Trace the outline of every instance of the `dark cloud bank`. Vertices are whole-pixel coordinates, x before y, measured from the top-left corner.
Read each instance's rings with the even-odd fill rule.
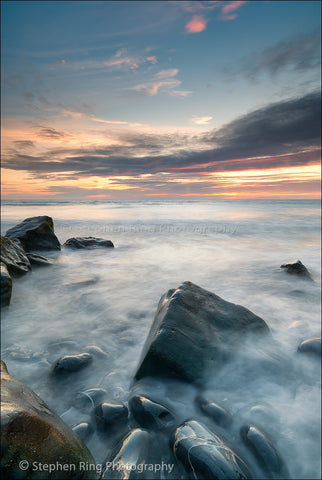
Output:
[[[43,176],[59,172],[76,172],[77,176],[102,175],[108,176],[125,175],[132,176],[151,173],[179,171],[183,173],[200,173],[229,170],[234,169],[263,168],[309,164],[317,159],[321,136],[321,92],[314,92],[305,96],[272,104],[247,114],[217,130],[213,130],[196,138],[196,145],[200,145],[199,149],[184,148],[187,138],[182,136],[182,142],[176,137],[175,143],[176,153],[157,155],[158,149],[161,152],[170,145],[169,136],[159,135],[138,135],[130,139],[131,146],[84,149],[66,149],[47,152],[41,157],[23,154],[23,150],[17,150],[15,154],[3,159],[3,167],[16,170],[28,170],[38,176]],[[46,134],[57,134],[48,127]]]

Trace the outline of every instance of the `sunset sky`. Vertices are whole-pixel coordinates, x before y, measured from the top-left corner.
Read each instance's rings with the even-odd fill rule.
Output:
[[[2,131],[2,194],[4,199],[41,199],[64,200],[165,198],[317,198],[320,190],[321,85],[320,81],[321,1],[268,1],[1,1]]]

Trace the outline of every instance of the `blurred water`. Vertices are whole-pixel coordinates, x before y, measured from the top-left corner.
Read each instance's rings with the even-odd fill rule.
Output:
[[[111,399],[125,399],[160,297],[166,291],[188,280],[234,303],[241,304],[265,319],[282,348],[295,367],[297,379],[290,384],[280,385],[255,377],[251,383],[246,385],[231,366],[215,382],[208,385],[208,391],[238,417],[248,405],[264,400],[278,411],[280,426],[277,444],[286,459],[293,479],[320,478],[320,373],[318,361],[295,354],[298,344],[307,337],[320,336],[320,213],[318,201],[311,200],[294,201],[232,201],[129,202],[41,204],[3,204],[1,233],[29,216],[48,215],[53,217],[56,233],[61,243],[73,236],[96,236],[112,240],[116,248],[107,250],[75,251],[62,247],[61,252],[47,253],[56,262],[51,268],[35,269],[27,275],[15,279],[11,305],[2,313],[2,356],[12,375],[23,381],[45,400],[50,407],[70,423],[84,420],[82,413],[72,408],[76,392],[99,386],[108,390]],[[99,346],[107,356],[96,357],[91,367],[66,384],[52,384],[49,373],[53,362],[61,355],[84,352],[89,345]],[[287,275],[280,268],[280,264],[301,259],[311,273],[316,283],[307,283]],[[194,411],[187,393],[181,396],[179,392],[172,402],[178,402],[189,417]],[[102,453],[105,446],[97,447],[89,445],[97,459]]]

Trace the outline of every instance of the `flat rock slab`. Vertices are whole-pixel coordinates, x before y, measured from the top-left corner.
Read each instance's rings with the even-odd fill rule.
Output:
[[[17,225],[11,228],[6,232],[6,236],[20,240],[26,251],[39,250],[60,250],[60,243],[54,232],[53,218],[46,216],[38,216],[36,217],[31,217],[26,219]]]
[[[3,263],[1,261],[1,307],[6,306],[8,306],[10,303],[12,291],[12,280],[8,272],[7,266]]]
[[[31,269],[31,265],[21,244],[19,240],[11,238],[5,236],[1,236],[1,260],[7,267],[9,272],[15,274],[23,274],[27,272]]]
[[[282,263],[281,268],[285,270],[285,272],[291,275],[297,276],[303,279],[313,281],[313,280],[310,273],[303,263],[299,260],[298,261],[290,263],[283,264]]]
[[[160,300],[155,318],[144,346],[141,359],[135,375],[135,380],[147,376],[163,376],[177,378],[192,382],[200,382],[209,367],[218,368],[227,357],[235,352],[237,347],[242,345],[243,339],[250,334],[265,334],[271,332],[265,321],[244,307],[228,302],[216,295],[190,282],[185,282],[176,289],[169,290]]]
[[[88,479],[97,478],[97,474],[92,471],[82,471],[79,466],[81,462],[87,462],[91,464],[96,464],[89,451],[80,438],[54,413],[48,407],[34,392],[22,383],[9,375],[5,364],[1,361],[1,445],[2,449],[1,466],[2,478],[11,479],[25,478],[32,479],[48,478],[60,480],[65,479]],[[48,465],[52,464],[56,465],[57,460],[60,464],[75,464],[75,470],[63,471],[42,472],[33,469],[34,462]],[[23,460],[27,462],[22,465],[27,467],[23,471],[18,464]]]
[[[89,237],[75,237],[68,239],[63,245],[74,249],[89,249],[102,247],[103,248],[113,248],[114,246],[113,242],[112,241],[101,238]]]

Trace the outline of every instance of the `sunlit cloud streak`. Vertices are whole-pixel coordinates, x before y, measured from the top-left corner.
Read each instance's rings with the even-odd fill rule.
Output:
[[[204,17],[201,15],[194,15],[190,21],[186,24],[185,28],[186,32],[191,34],[194,33],[199,33],[205,30],[207,25],[208,20]]]

